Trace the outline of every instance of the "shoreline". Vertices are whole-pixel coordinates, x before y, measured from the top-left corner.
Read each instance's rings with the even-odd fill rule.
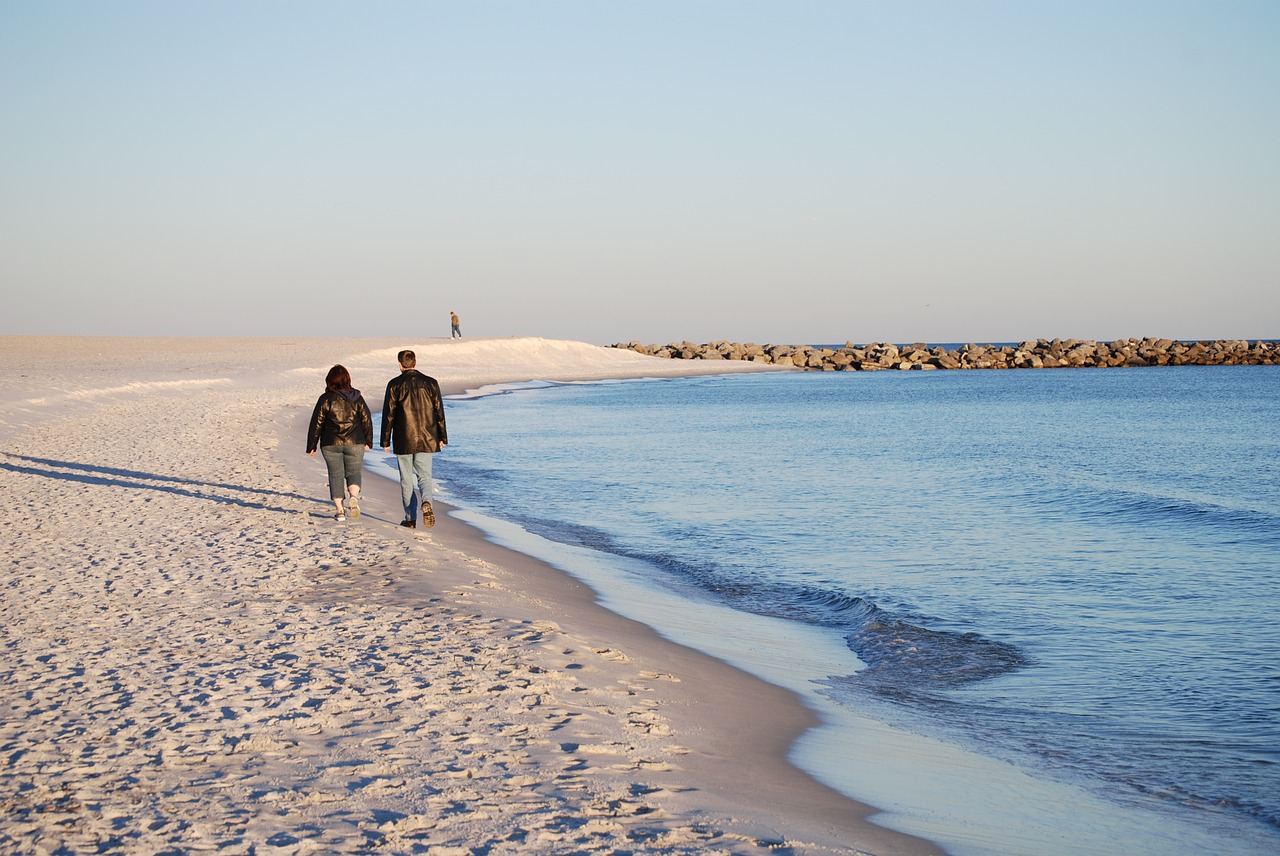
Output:
[[[327,516],[323,466],[304,455],[296,421],[308,415],[328,364],[347,361],[375,408],[399,347],[462,348],[441,386],[454,391],[504,380],[568,380],[726,373],[721,366],[660,373],[646,357],[622,366],[595,346],[524,339],[514,362],[495,360],[512,341],[244,340],[2,337],[0,350],[19,375],[0,403],[0,485],[14,500],[16,523],[2,535],[11,567],[0,609],[6,638],[1,742],[11,762],[0,784],[6,819],[0,842],[16,849],[208,847],[238,853],[266,844],[340,852],[482,847],[530,852],[608,852],[619,837],[643,852],[755,852],[785,843],[795,852],[939,853],[938,847],[864,821],[873,812],[821,784],[786,760],[793,741],[816,720],[797,697],[603,609],[587,587],[544,564],[497,546],[446,513],[432,534],[399,529],[398,490],[371,478],[365,519],[337,524]]]
[[[876,825],[869,819],[880,810],[849,797],[820,782],[788,760],[792,749],[803,735],[821,723],[795,692],[760,679],[711,655],[663,638],[647,625],[609,610],[589,585],[539,559],[494,542],[481,530],[457,517],[458,508],[436,499],[437,524],[432,530],[402,530],[397,523],[400,501],[396,482],[371,474],[362,488],[371,500],[363,516],[393,529],[392,535],[425,549],[446,549],[484,563],[486,583],[470,600],[486,614],[526,621],[533,613],[608,652],[617,652],[619,668],[662,677],[655,711],[661,712],[679,745],[679,763],[687,777],[665,809],[734,826],[732,836],[787,845],[802,852],[809,846],[911,856],[944,852],[929,842]],[[294,429],[282,428],[284,436],[295,438],[303,420],[296,415]]]

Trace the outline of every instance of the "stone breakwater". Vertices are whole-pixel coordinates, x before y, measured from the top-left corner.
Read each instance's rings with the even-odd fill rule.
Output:
[[[1280,342],[1259,340],[1186,341],[1146,338],[1117,340],[1107,343],[1092,340],[1062,339],[1026,341],[1016,345],[968,344],[952,349],[920,343],[905,345],[878,343],[858,345],[850,342],[838,347],[798,345],[762,345],[721,341],[699,344],[686,341],[664,345],[647,345],[639,342],[619,343],[612,346],[662,358],[694,360],[740,360],[819,371],[1058,368],[1063,367],[1118,367],[1204,365],[1280,365]]]

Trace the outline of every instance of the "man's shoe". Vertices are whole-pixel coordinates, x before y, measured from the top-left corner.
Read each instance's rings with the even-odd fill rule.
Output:
[[[425,528],[432,528],[435,524],[435,518],[431,503],[429,502],[424,502],[422,511],[423,515],[423,523]]]
[[[402,521],[400,525],[403,527],[409,528],[411,529],[416,528],[416,521],[410,518]]]

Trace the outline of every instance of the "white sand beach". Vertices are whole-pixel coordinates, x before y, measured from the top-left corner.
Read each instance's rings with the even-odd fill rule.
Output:
[[[0,337],[6,385],[0,392],[0,487],[6,520],[0,539],[6,567],[0,597],[0,851],[28,853],[650,853],[937,853],[937,847],[867,822],[873,811],[811,780],[785,760],[789,745],[814,719],[795,697],[596,606],[591,590],[556,570],[492,544],[444,512],[434,530],[401,529],[398,487],[368,476],[360,520],[333,521],[323,462],[304,454],[304,425],[330,365],[343,362],[376,411],[400,347],[415,348],[420,366],[452,394],[494,382],[656,376],[757,370],[749,364],[672,361],[578,343],[543,340],[219,339]]]

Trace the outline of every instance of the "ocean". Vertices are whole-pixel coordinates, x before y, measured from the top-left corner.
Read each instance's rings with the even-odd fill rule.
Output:
[[[841,791],[885,810],[876,822],[934,840],[952,854],[1280,853],[1280,366],[942,372],[779,373],[600,383],[506,385],[448,400],[450,446],[435,461],[443,497],[496,540],[542,558],[589,582],[607,606],[799,694],[824,720],[796,746],[792,761]]]

